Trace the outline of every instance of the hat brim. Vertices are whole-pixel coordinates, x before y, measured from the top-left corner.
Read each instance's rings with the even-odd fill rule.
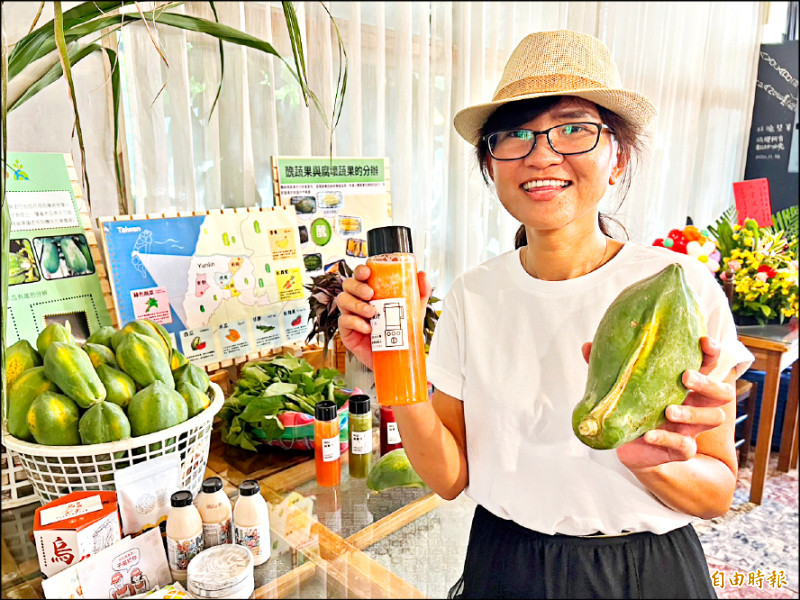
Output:
[[[454,126],[459,135],[472,145],[478,145],[482,129],[489,116],[501,106],[513,102],[541,97],[564,96],[572,96],[582,98],[590,101],[612,111],[635,126],[644,129],[656,114],[656,109],[646,97],[636,92],[622,89],[579,89],[566,91],[539,92],[472,106],[461,110],[454,116]]]

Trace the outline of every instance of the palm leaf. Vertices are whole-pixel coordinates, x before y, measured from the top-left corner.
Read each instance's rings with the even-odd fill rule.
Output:
[[[773,233],[777,233],[783,231],[790,243],[794,240],[796,243],[798,236],[798,229],[800,226],[800,211],[797,206],[791,206],[778,212],[773,215],[773,226],[769,229]]]

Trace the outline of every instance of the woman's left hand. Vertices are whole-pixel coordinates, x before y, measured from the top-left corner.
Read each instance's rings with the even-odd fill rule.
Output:
[[[689,460],[697,454],[697,436],[720,425],[725,421],[725,412],[721,407],[735,400],[735,387],[727,383],[710,380],[708,376],[716,366],[720,352],[718,342],[704,335],[700,341],[704,356],[699,371],[686,370],[682,376],[683,383],[690,391],[682,405],[669,405],[665,412],[668,421],[656,429],[648,431],[641,437],[617,448],[617,456],[622,463],[631,470],[647,469],[668,462]],[[591,344],[587,343],[582,347],[584,358],[588,361]]]

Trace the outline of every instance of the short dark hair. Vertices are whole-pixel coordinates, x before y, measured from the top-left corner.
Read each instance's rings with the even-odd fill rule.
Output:
[[[480,133],[480,139],[476,147],[476,156],[482,176],[488,186],[491,182],[488,169],[489,150],[484,136],[498,131],[517,128],[550,109],[569,96],[550,96],[510,102],[501,106],[489,116]],[[609,126],[617,140],[622,157],[627,160],[628,165],[620,182],[619,200],[616,209],[621,206],[630,188],[632,175],[638,160],[644,153],[645,135],[642,128],[626,120],[614,112],[596,104],[602,122]],[[600,213],[598,217],[600,227],[604,234],[613,237],[609,224],[614,223],[627,235],[625,228],[618,220],[606,214]],[[525,226],[521,225],[515,236],[515,248],[527,245]]]

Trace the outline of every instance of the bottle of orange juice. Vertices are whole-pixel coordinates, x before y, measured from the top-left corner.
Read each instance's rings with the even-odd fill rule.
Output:
[[[411,231],[407,226],[388,226],[371,229],[367,233],[367,244],[369,256],[366,263],[371,272],[367,284],[375,291],[371,303],[378,311],[371,321],[372,333],[373,367],[378,405],[401,405],[422,402],[428,400],[423,337],[423,311],[420,301],[416,262],[412,248]]]

